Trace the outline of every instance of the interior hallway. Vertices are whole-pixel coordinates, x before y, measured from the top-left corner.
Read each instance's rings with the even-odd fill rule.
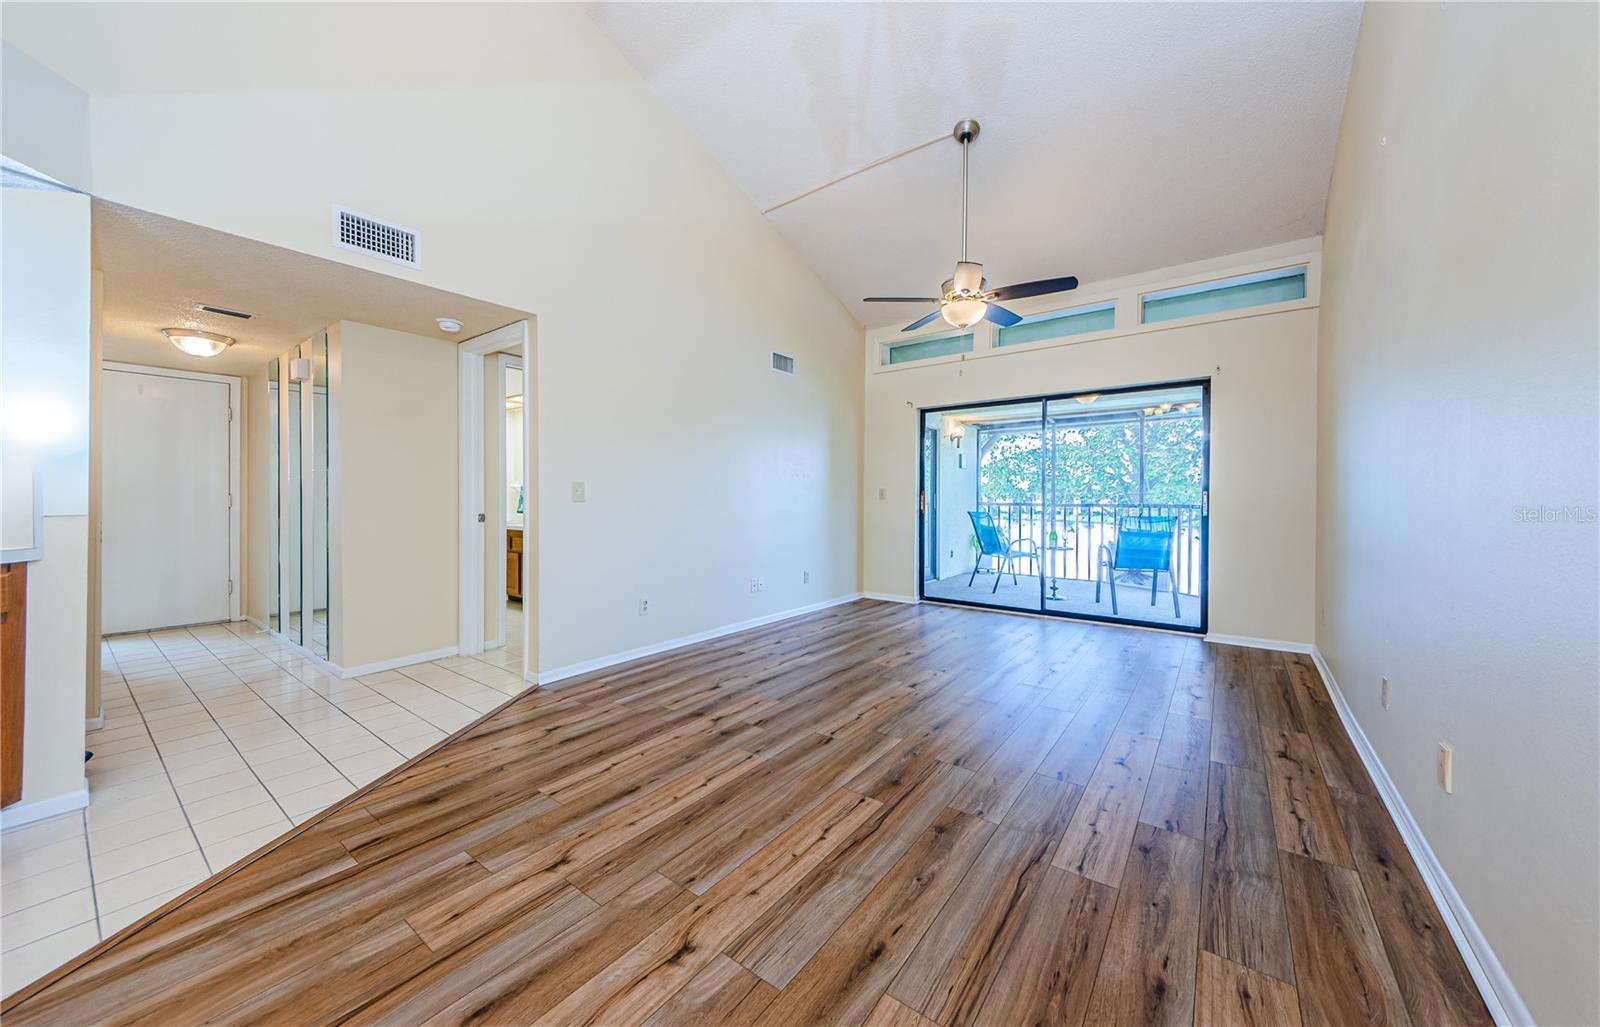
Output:
[[[1488,1013],[1308,659],[1159,633],[948,608],[859,602],[636,662],[523,696],[400,774],[386,779],[5,1010],[8,1024],[189,1021],[631,1023],[1130,1023],[1489,1023]],[[389,698],[380,683],[363,683],[357,716]],[[399,675],[391,692],[422,683]]]
[[[246,622],[114,636],[101,645],[105,726],[88,734],[89,808],[3,833],[3,987],[5,995],[93,945],[496,707],[521,690],[521,604],[508,604],[508,647],[473,657],[456,657],[345,680],[330,676],[289,646]]]

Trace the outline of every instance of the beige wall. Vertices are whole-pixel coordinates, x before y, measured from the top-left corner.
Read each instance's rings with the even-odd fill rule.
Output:
[[[242,614],[263,624],[269,624],[269,587],[276,568],[269,566],[274,519],[271,507],[270,456],[269,446],[276,446],[277,440],[269,431],[269,400],[267,368],[265,363],[255,371],[240,378],[244,410],[241,436],[243,509],[241,521]]]
[[[858,326],[576,5],[396,5],[385,9],[384,46],[373,47],[370,14],[357,5],[320,7],[316,34],[304,33],[303,9],[273,5],[118,5],[57,11],[52,5],[7,5],[6,36],[17,46],[71,56],[91,97],[95,191],[110,200],[537,313],[537,431],[540,436],[540,667],[558,667],[857,592],[861,403]],[[328,210],[335,201],[420,231],[423,270],[414,272],[331,247]],[[195,124],[229,124],[228,172],[170,157],[192,149]],[[228,76],[168,75],[221,38],[230,39]],[[800,374],[786,379],[769,370],[772,349],[796,356]],[[572,481],[587,482],[588,503],[570,502]],[[641,595],[652,600],[651,616],[636,614]],[[766,592],[749,592],[755,576],[767,579]]]
[[[1597,770],[1597,440],[1597,10],[1593,5],[1367,5],[1328,200],[1321,327],[1318,644],[1357,718],[1455,887],[1537,1021],[1551,1024],[1598,1023]],[[1586,508],[1580,519],[1529,523],[1517,511],[1537,506]],[[1454,795],[1434,783],[1439,741],[1455,747]],[[1381,706],[1379,679],[1393,681],[1392,707]]]
[[[28,564],[22,805],[60,799],[86,787],[84,763],[86,672],[83,641],[87,634],[88,516],[47,516],[44,520],[45,558]]]
[[[93,285],[90,263],[90,218],[88,197],[79,194],[0,188],[0,234],[3,238],[3,337],[0,341],[0,409],[4,414],[3,462],[32,467],[41,486],[42,556],[28,564],[22,798],[8,813],[8,820],[26,815],[29,804],[67,802],[55,812],[74,808],[72,796],[85,788],[83,760],[88,669],[85,647],[89,629],[89,441],[90,437]],[[24,484],[0,497],[9,512],[32,509],[32,497]]]
[[[90,444],[88,466],[87,548],[86,559],[87,586],[86,597],[85,658],[86,668],[85,715],[87,719],[99,718],[103,715],[100,673],[102,598],[101,578],[102,552],[101,536],[103,479],[101,433],[103,429],[102,410],[103,315],[104,274],[98,270],[91,270]]]
[[[0,45],[0,70],[4,79],[0,94],[0,152],[44,174],[83,190],[90,189],[89,97],[81,90],[6,41]]]
[[[331,660],[346,669],[455,646],[457,627],[457,351],[453,343],[346,321],[330,330],[330,362],[338,364],[331,407],[337,448],[332,458],[339,482],[329,531],[335,542],[332,560],[339,568]]]
[[[864,587],[867,592],[901,596],[916,595],[917,408],[980,402],[1047,393],[1211,377],[1210,632],[1307,644],[1312,641],[1315,515],[1316,310],[1305,308],[1035,350],[1013,350],[977,359],[868,374],[865,460]]]

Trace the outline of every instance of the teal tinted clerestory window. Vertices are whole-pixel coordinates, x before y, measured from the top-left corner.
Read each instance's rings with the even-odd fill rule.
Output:
[[[1149,323],[1196,316],[1301,299],[1306,297],[1306,266],[1300,266],[1222,279],[1195,285],[1146,294],[1141,297],[1141,323]]]

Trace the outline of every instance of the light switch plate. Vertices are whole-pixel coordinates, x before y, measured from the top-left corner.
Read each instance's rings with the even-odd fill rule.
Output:
[[[1439,747],[1437,772],[1439,784],[1447,794],[1453,794],[1453,747],[1448,743],[1440,742]]]
[[[571,487],[571,494],[572,502],[577,503],[581,503],[586,502],[586,487],[584,482],[578,481],[574,481]]]

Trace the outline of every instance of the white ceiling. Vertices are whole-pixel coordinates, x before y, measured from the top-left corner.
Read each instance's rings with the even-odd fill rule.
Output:
[[[103,353],[106,360],[229,374],[248,374],[331,323],[347,320],[458,342],[527,317],[525,313],[371,271],[250,240],[97,199],[91,208],[95,267],[103,272]],[[215,358],[194,358],[177,351],[159,332],[162,327],[196,328],[234,337],[237,344]],[[247,321],[197,310],[202,303],[255,314]],[[440,332],[434,320],[442,315],[462,320],[464,329],[454,336]]]
[[[1332,159],[1361,12],[1356,3],[860,3],[673,4],[605,3],[591,6],[592,16],[759,208],[767,209],[847,172],[946,133],[962,116],[978,117],[984,129],[972,152],[971,253],[995,285],[1068,274],[1093,282],[1320,234]],[[959,148],[953,141],[926,148],[784,207],[768,217],[866,326],[909,321],[921,308],[860,304],[864,295],[929,295],[950,274],[959,250]]]

